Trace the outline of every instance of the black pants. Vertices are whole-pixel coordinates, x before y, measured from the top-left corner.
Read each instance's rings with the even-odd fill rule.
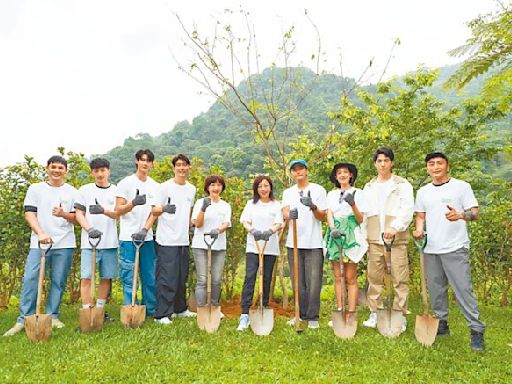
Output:
[[[259,260],[258,255],[254,253],[246,253],[246,271],[242,294],[242,299],[241,304],[242,310],[242,314],[248,314],[252,301],[254,292],[256,277],[258,276]],[[271,255],[264,255],[263,292],[263,305],[267,307],[269,300],[269,295],[273,269],[277,256]]]
[[[189,246],[163,246],[156,244],[155,246],[157,258],[156,267],[157,308],[155,316],[156,319],[170,316],[174,313],[181,313],[187,309],[186,298],[186,284],[188,279],[189,263]]]

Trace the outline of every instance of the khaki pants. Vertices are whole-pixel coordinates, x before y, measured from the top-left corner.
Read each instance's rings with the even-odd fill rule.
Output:
[[[409,265],[407,253],[407,244],[395,244],[391,249],[391,274],[393,287],[395,292],[393,306],[393,310],[399,310],[407,315],[407,302],[409,290],[408,282],[409,278]],[[372,312],[383,308],[383,302],[382,293],[384,286],[384,277],[386,269],[386,265],[384,255],[384,246],[376,243],[370,243],[368,253],[368,280],[369,284],[367,294],[367,304]]]

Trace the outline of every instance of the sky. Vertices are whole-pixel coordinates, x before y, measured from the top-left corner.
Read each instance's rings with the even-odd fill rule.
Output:
[[[209,108],[214,100],[201,87],[179,69],[176,60],[186,64],[191,54],[183,45],[183,35],[176,18],[177,13],[190,30],[197,28],[204,36],[213,36],[216,20],[230,24],[241,36],[245,31],[243,18],[226,13],[226,9],[247,11],[255,31],[261,69],[276,59],[277,48],[283,32],[293,26],[297,45],[291,64],[310,65],[309,57],[315,50],[317,40],[313,27],[304,15],[304,9],[319,30],[322,54],[321,67],[323,71],[359,78],[371,59],[373,64],[362,81],[377,82],[386,66],[385,77],[403,74],[420,66],[437,67],[455,63],[460,60],[449,56],[448,51],[464,43],[471,33],[466,23],[477,16],[498,9],[494,0],[366,0],[308,1],[304,0],[254,1],[82,0],[0,0],[0,168],[21,161],[26,153],[43,163],[61,147],[86,154],[103,153],[122,144],[127,137],[146,132],[154,136],[171,130],[177,122],[192,119]],[[394,42],[398,38],[401,42],[389,55]]]

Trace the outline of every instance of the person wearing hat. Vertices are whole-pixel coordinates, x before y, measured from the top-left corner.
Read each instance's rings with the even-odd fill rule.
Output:
[[[395,294],[393,306],[394,310],[401,311],[404,315],[408,314],[407,305],[409,290],[409,264],[407,252],[407,246],[409,239],[408,227],[412,221],[414,209],[414,199],[412,185],[405,179],[392,173],[394,157],[394,152],[390,148],[380,147],[373,153],[373,161],[378,175],[368,182],[363,189],[368,204],[367,225],[367,237],[369,245],[368,256],[368,282],[367,303],[371,311],[370,317],[362,324],[367,327],[375,328],[377,324],[377,309],[383,308],[382,292],[384,287],[384,276],[386,268],[383,239],[388,243],[392,242],[391,251],[391,275]],[[404,316],[402,332],[406,330],[406,321]]]
[[[305,160],[300,159],[291,161],[289,166],[290,172],[296,184],[285,190],[282,197],[283,217],[290,222],[286,244],[292,282],[293,284],[293,234],[291,220],[296,219],[297,227],[298,253],[298,267],[299,271],[298,282],[300,318],[308,322],[308,328],[314,329],[319,327],[320,294],[323,274],[323,260],[322,227],[321,222],[325,219],[327,206],[326,191],[322,186],[309,182],[307,164]],[[288,322],[289,326],[295,324],[295,318]]]
[[[340,259],[343,264],[344,272],[348,293],[348,304],[350,317],[355,315],[357,308],[358,293],[357,274],[357,263],[362,259],[368,248],[365,228],[361,225],[364,219],[364,215],[368,210],[362,190],[353,186],[357,177],[357,167],[352,163],[340,162],[335,165],[330,175],[330,180],[337,188],[327,193],[327,221],[329,226],[325,236],[326,258],[331,261],[334,275],[334,287],[339,311],[343,307],[341,291]],[[340,245],[344,254],[340,256]]]

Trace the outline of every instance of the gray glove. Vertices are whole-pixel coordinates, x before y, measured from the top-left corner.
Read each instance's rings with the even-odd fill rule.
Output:
[[[204,197],[203,200],[202,204],[201,211],[205,212],[209,205],[210,206],[211,204],[211,198],[209,197]]]
[[[298,218],[298,209],[296,208],[292,209],[290,209],[289,214],[289,220],[297,220]]]
[[[87,231],[88,233],[88,237],[92,239],[97,239],[101,237],[103,233],[99,230],[96,229],[92,227]]]
[[[331,237],[334,239],[338,239],[342,237],[342,232],[338,229],[331,229]]]
[[[194,235],[195,230],[195,226],[194,225],[190,225],[189,228],[189,235]]]
[[[176,210],[176,206],[175,204],[171,204],[170,201],[171,200],[169,196],[168,199],[167,204],[163,205],[162,208],[163,212],[171,214],[175,214]]]
[[[132,201],[133,206],[142,205],[146,204],[146,194],[140,195],[139,193],[139,189],[137,189],[135,198]]]
[[[141,230],[131,235],[133,241],[143,242],[144,241],[148,231],[146,228],[142,228]]]
[[[258,230],[253,229],[251,232],[251,233],[253,236],[255,241],[263,240],[262,239],[262,232]]]
[[[209,236],[213,239],[217,239],[219,235],[219,230],[217,229],[212,229],[209,234]]]
[[[355,205],[355,191],[354,193],[350,193],[344,194],[343,199],[346,202],[352,207]]]
[[[303,197],[300,198],[300,202],[304,205],[308,207],[313,211],[317,209],[317,207],[313,202],[312,198],[311,197],[311,191],[308,191],[308,192],[307,196]]]
[[[268,229],[268,230],[262,232],[261,235],[261,240],[268,241],[273,234],[272,230]]]
[[[96,198],[95,200],[95,204],[89,206],[89,213],[92,214],[102,214],[104,213],[104,209],[98,202]]]

